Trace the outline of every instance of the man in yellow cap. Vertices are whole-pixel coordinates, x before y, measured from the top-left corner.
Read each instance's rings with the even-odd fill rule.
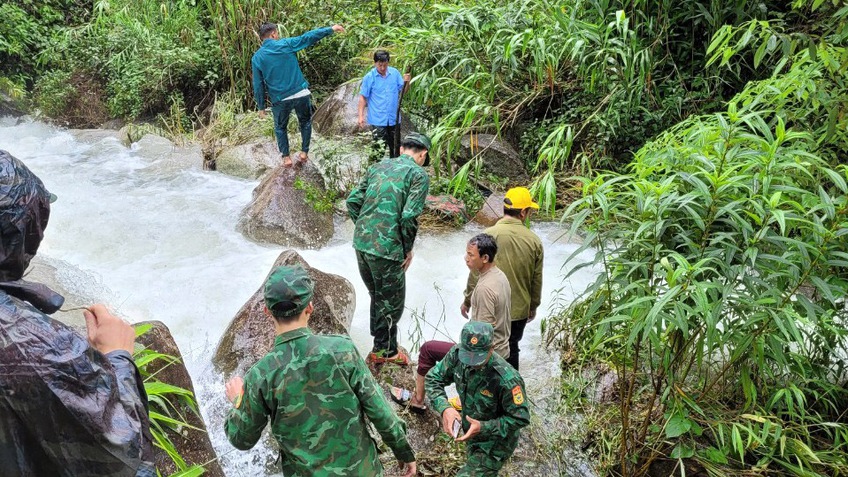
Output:
[[[494,264],[507,276],[511,290],[509,357],[507,360],[517,371],[519,367],[519,342],[523,336],[526,325],[534,319],[541,299],[543,260],[543,248],[540,238],[524,224],[534,211],[539,209],[539,205],[533,201],[529,189],[522,187],[516,187],[507,191],[504,200],[504,217],[483,232],[494,237],[498,251]],[[469,276],[461,312],[467,318],[471,306],[471,296],[479,277],[472,271]]]

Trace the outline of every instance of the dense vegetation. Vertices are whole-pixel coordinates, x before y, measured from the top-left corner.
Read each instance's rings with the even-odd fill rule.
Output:
[[[848,146],[848,5],[844,0],[518,0],[372,1],[342,0],[25,0],[0,6],[0,91],[24,93],[47,115],[78,125],[97,125],[109,118],[162,118],[163,127],[180,132],[206,127],[204,139],[217,148],[222,136],[252,137],[259,122],[252,110],[248,60],[259,43],[254,30],[262,20],[278,21],[287,36],[336,22],[349,29],[301,53],[302,66],[319,101],[342,82],[361,76],[375,47],[391,49],[395,66],[415,76],[405,105],[436,140],[436,185],[460,193],[481,173],[474,162],[458,167],[459,138],[472,133],[494,133],[517,148],[535,179],[532,188],[549,214],[560,214],[598,250],[599,279],[573,305],[546,323],[547,336],[564,351],[565,405],[580,408],[592,422],[591,447],[603,472],[620,475],[646,475],[658,460],[671,459],[713,474],[848,475],[846,408],[846,295],[848,288],[848,207],[845,160]],[[615,371],[619,379],[614,405],[588,402],[578,390],[586,368],[602,363]]]

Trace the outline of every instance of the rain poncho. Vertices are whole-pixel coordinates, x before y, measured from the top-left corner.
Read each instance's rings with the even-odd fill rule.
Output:
[[[0,306],[0,476],[154,476],[151,442],[145,395],[137,369],[127,351],[117,351],[104,355],[91,347],[85,338],[45,314],[57,311],[65,299],[43,285],[30,283],[20,279],[40,244],[49,217],[50,197],[43,184],[23,163],[4,151],[0,151]]]

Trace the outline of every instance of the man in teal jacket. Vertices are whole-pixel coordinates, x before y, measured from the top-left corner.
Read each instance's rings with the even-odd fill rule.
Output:
[[[336,32],[345,32],[341,25],[316,29],[297,37],[280,39],[277,25],[272,23],[263,23],[260,27],[259,33],[262,45],[252,58],[252,70],[254,97],[260,116],[264,118],[266,103],[265,93],[267,89],[273,113],[276,139],[285,167],[292,164],[287,133],[288,120],[293,109],[296,113],[301,133],[302,147],[301,163],[307,160],[311,135],[311,93],[306,80],[299,66],[296,53],[316,43],[321,39]]]

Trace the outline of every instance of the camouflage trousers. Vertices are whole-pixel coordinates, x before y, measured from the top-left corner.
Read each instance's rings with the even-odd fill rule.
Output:
[[[402,262],[394,261],[356,250],[359,272],[369,292],[371,301],[370,306],[370,332],[374,339],[373,353],[381,353],[385,356],[393,356],[398,352],[397,333],[397,325],[403,313],[405,300],[405,273],[402,266]]]
[[[503,467],[505,460],[497,460],[482,450],[469,446],[467,453],[467,457],[465,465],[460,469],[456,475],[458,477],[497,477],[501,468]]]

